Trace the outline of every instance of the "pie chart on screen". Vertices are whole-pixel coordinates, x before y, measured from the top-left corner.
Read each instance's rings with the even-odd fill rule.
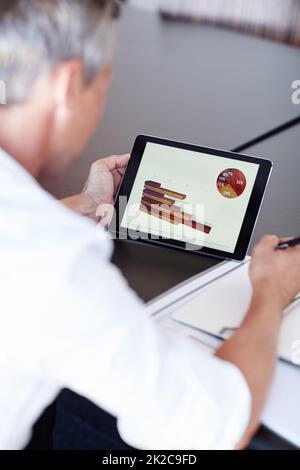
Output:
[[[220,194],[224,197],[229,199],[233,199],[238,197],[242,195],[246,187],[247,182],[244,173],[237,169],[232,168],[224,170],[218,177],[217,180],[217,187]]]

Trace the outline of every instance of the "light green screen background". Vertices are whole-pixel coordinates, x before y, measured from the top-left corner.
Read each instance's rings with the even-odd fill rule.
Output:
[[[148,143],[143,156],[121,225],[123,227],[190,243],[233,253],[235,248],[249,201],[258,171],[259,165],[216,156],[173,148],[152,143]],[[193,213],[193,218],[202,223],[204,222],[212,226],[211,234],[205,234],[182,224],[174,225],[139,211],[140,203],[145,180],[151,180],[161,183],[162,186],[187,195],[187,199],[180,203],[186,205],[186,212]],[[220,173],[229,168],[235,168],[241,170],[246,177],[247,185],[242,195],[233,199],[228,199],[221,195],[217,187],[217,179]]]

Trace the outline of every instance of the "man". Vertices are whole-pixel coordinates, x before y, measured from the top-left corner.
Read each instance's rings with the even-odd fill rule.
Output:
[[[0,392],[0,448],[23,448],[29,440],[33,424],[46,407],[65,386],[84,396],[117,418],[120,435],[131,446],[148,449],[163,448],[194,449],[243,448],[256,430],[272,378],[276,359],[276,346],[283,310],[300,289],[300,249],[295,247],[284,252],[276,251],[278,238],[266,236],[255,249],[250,271],[254,292],[251,306],[239,331],[212,356],[203,354],[195,344],[161,330],[144,313],[142,303],[129,288],[118,270],[110,264],[111,246],[103,233],[83,215],[95,216],[101,205],[112,202],[129,156],[111,157],[95,163],[82,193],[61,203],[44,191],[38,182],[59,172],[81,152],[102,113],[112,74],[111,55],[115,2],[111,0],[10,0],[0,5],[0,78],[6,85],[6,103],[0,110],[0,269],[1,288],[0,369],[2,386]]]

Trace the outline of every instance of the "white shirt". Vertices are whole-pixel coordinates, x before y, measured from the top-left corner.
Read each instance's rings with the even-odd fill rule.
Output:
[[[248,424],[251,404],[249,389],[239,369],[230,363],[204,353],[193,342],[171,334],[155,324],[145,313],[142,302],[129,287],[117,268],[110,263],[111,243],[92,222],[70,211],[42,189],[22,167],[0,149],[0,378],[0,449],[22,449],[30,439],[32,426],[43,410],[63,388],[67,387],[91,400],[105,410],[117,417],[118,429],[123,439],[132,446],[143,449],[214,449],[233,448],[241,438]]]

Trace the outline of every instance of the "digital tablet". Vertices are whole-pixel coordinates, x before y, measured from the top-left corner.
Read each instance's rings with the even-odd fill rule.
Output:
[[[136,140],[131,154],[131,158],[124,176],[115,205],[115,216],[110,226],[110,230],[117,238],[131,240],[144,243],[157,244],[225,259],[243,260],[246,254],[266,189],[272,168],[272,162],[265,159],[143,135],[139,135]]]

